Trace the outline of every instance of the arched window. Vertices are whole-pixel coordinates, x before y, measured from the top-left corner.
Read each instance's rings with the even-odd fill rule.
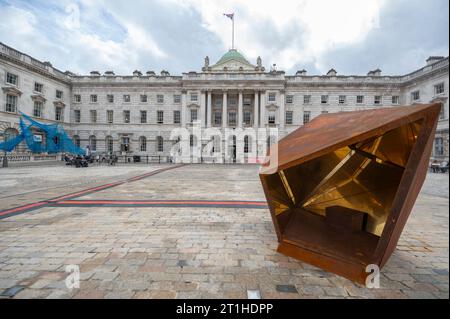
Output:
[[[157,152],[163,152],[164,148],[163,138],[160,136],[158,136],[157,139]]]
[[[145,136],[141,136],[139,139],[140,151],[142,152],[146,152],[147,150],[147,140]]]
[[[5,142],[13,139],[19,135],[19,133],[17,129],[13,128],[6,128],[4,132],[2,133],[0,133],[0,142]],[[14,149],[13,152],[24,152],[28,150],[27,146],[25,141],[23,141],[17,145]]]
[[[220,135],[216,135],[214,136],[213,137],[213,146],[212,151],[213,153],[217,153],[221,151],[221,137]]]
[[[14,138],[18,135],[18,131],[16,129],[12,128],[7,128],[4,132],[4,140],[5,142],[10,140]]]
[[[107,136],[105,140],[106,147],[106,151],[109,152],[113,152],[113,138],[111,136]]]
[[[250,138],[247,134],[244,138],[244,153],[249,153],[251,151]]]
[[[80,147],[80,137],[78,135],[74,135],[73,138],[73,143],[78,147]]]
[[[173,138],[172,144],[171,153],[174,152],[175,155],[181,155],[182,151],[181,140],[181,136],[177,136],[174,140]]]
[[[93,135],[89,137],[89,143],[91,152],[92,151],[96,151],[97,147],[97,141],[95,136]]]

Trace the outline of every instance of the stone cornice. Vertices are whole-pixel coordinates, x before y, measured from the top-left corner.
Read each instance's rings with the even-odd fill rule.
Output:
[[[134,88],[138,89],[147,88],[174,88],[181,89],[182,85],[181,81],[179,82],[165,82],[167,83],[162,82],[158,83],[159,82],[106,82],[108,81],[103,82],[99,82],[95,81],[95,82],[72,82],[72,88]]]
[[[177,89],[184,86],[201,86],[205,88],[209,85],[234,87],[242,84],[246,86],[268,86],[277,85],[281,88],[288,87],[383,87],[403,88],[439,75],[448,75],[449,65],[449,56],[407,74],[398,76],[358,75],[329,76],[325,75],[285,75],[284,71],[264,72],[248,70],[224,72],[219,70],[215,72],[191,72],[178,75],[152,75],[142,76],[138,73],[135,73],[140,76],[124,75],[103,75],[99,76],[75,75],[68,72],[64,73],[53,67],[50,63],[39,61],[0,42],[0,61],[17,65],[37,74],[74,88],[122,87],[127,88],[172,88]],[[254,64],[249,63],[253,69]],[[15,92],[20,96],[21,92]]]
[[[0,52],[0,60],[3,60],[11,62],[23,67],[33,72],[35,72],[51,79],[62,83],[68,85],[72,84],[71,83],[70,79],[63,79],[50,73],[49,72],[31,64],[25,62],[9,56]]]
[[[19,96],[19,98],[22,94],[22,90],[21,92],[17,87],[11,86],[5,86],[7,87],[2,87],[3,92],[6,94],[14,95],[15,96]]]
[[[416,77],[414,77],[403,82],[402,81],[402,86],[407,86],[415,83],[419,81],[424,81],[428,79],[437,75],[443,74],[447,73],[447,76],[449,71],[449,66],[448,65],[445,67],[439,68],[423,74]]]
[[[400,88],[404,86],[401,82],[397,82],[365,81],[310,81],[297,81],[299,82],[288,81],[286,84],[286,88],[297,87],[389,87]]]

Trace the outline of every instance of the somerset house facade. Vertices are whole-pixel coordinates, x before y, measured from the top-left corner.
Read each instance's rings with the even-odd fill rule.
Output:
[[[18,134],[20,111],[44,123],[60,122],[76,144],[83,148],[89,145],[92,152],[131,155],[171,157],[174,145],[180,141],[173,136],[174,129],[200,127],[204,129],[213,128],[221,134],[217,136],[189,136],[189,145],[199,146],[204,161],[208,163],[209,153],[221,149],[236,161],[236,154],[255,152],[259,154],[267,144],[274,142],[271,136],[249,135],[231,136],[231,143],[224,132],[269,129],[277,129],[277,139],[284,136],[323,113],[359,110],[440,101],[443,105],[435,138],[432,158],[441,161],[448,161],[449,126],[448,126],[449,57],[431,57],[417,70],[405,75],[385,76],[379,69],[370,71],[365,75],[340,75],[333,68],[324,75],[309,75],[305,69],[288,76],[282,71],[264,68],[260,57],[255,61],[249,61],[235,49],[229,50],[214,64],[206,57],[200,70],[174,75],[164,70],[160,72],[135,70],[132,75],[119,75],[110,70],[82,75],[59,71],[48,62],[41,62],[0,42],[0,142]],[[11,155],[29,154],[25,145],[20,145]],[[236,150],[236,144],[243,146]]]

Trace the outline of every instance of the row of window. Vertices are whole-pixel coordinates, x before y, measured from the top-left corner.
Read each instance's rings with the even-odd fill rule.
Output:
[[[114,110],[106,110],[106,119],[108,124],[114,123]],[[123,110],[123,123],[131,123],[131,112],[128,110]],[[173,123],[178,125],[181,121],[181,116],[179,110],[175,110],[173,113]],[[140,113],[140,123],[144,124],[147,123],[148,118],[147,115],[147,111],[142,110]],[[74,110],[74,123],[81,123],[81,110]],[[97,123],[97,110],[90,110],[90,123]],[[157,111],[157,124],[164,124],[164,111]]]
[[[445,87],[444,83],[440,83],[434,86],[434,91],[435,95],[445,94]],[[420,89],[411,93],[411,97],[413,101],[420,100]],[[373,104],[378,105],[382,103],[382,95],[375,95],[373,98]],[[347,95],[339,95],[338,100],[339,104],[343,105],[347,103]],[[356,104],[363,104],[366,96],[360,95],[356,95]],[[276,102],[276,93],[268,93],[268,102]],[[311,104],[311,95],[303,95],[303,104]],[[329,95],[321,95],[321,104],[329,104]],[[294,95],[286,95],[286,104],[292,104],[294,100]],[[164,103],[164,95],[158,93],[156,96],[157,103]],[[98,96],[93,93],[90,97],[90,103],[98,103]],[[181,95],[175,94],[173,97],[173,103],[181,103]],[[399,96],[391,96],[391,104],[399,104]],[[190,98],[192,102],[198,101],[198,93],[191,93]],[[114,103],[114,95],[108,93],[107,98],[107,103]],[[42,84],[35,83],[35,92],[42,92]],[[127,103],[131,102],[131,96],[126,94],[127,95],[123,95],[123,102]],[[142,94],[140,97],[140,102],[147,103],[148,99],[147,95]],[[56,90],[56,98],[62,99],[63,92],[59,90]],[[75,102],[81,103],[81,95],[75,95]],[[244,105],[250,105],[251,98],[246,98],[244,101]],[[216,98],[216,106],[222,106],[222,100]],[[229,99],[229,104],[232,105],[236,104],[236,99]]]
[[[338,103],[339,105],[343,105],[347,104],[347,96],[345,95],[339,95],[338,98]],[[377,95],[373,97],[373,104],[376,105],[381,105],[382,103],[382,97],[381,95]],[[312,103],[312,96],[310,95],[304,95],[303,98],[303,104],[308,105]],[[320,103],[323,104],[329,104],[329,95],[321,95],[320,99]],[[366,97],[362,95],[357,95],[356,98],[356,103],[359,104],[364,104],[365,102]],[[395,104],[399,104],[399,96],[391,96],[391,103],[395,105]],[[286,103],[288,104],[292,104],[293,102],[294,96],[292,95],[287,95],[286,98]]]
[[[107,136],[105,139],[106,152],[114,152],[114,144],[112,136]],[[156,152],[164,152],[164,142],[162,136],[157,136],[156,141]],[[147,139],[144,135],[139,138],[139,150],[143,152],[147,152]],[[122,137],[121,146],[120,144],[121,151],[129,151],[130,138],[125,136],[126,137]],[[97,140],[95,136],[89,136],[89,147],[91,151],[97,151]],[[76,134],[73,138],[73,141],[76,146],[80,147],[80,138]]]
[[[18,81],[19,83],[18,77],[17,75],[7,72],[6,75],[6,83],[11,85],[18,86]],[[34,82],[34,92],[43,94],[44,92],[44,86],[43,84],[38,82]],[[57,90],[56,89],[55,94],[56,99],[63,99],[63,91],[59,90]]]
[[[17,96],[8,94],[6,97],[6,103],[5,112],[17,113]],[[40,101],[35,101],[33,108],[33,116],[41,118],[43,115],[44,104]],[[55,106],[55,121],[63,121],[64,108],[60,106]],[[236,112],[232,111],[228,113],[228,126],[235,126],[237,121],[237,116]],[[243,111],[243,125],[251,125],[252,121],[252,113],[249,111]],[[222,112],[213,112],[213,121],[214,125],[222,125]],[[285,124],[289,125],[293,125],[293,111],[286,111],[285,116]],[[181,124],[181,115],[179,110],[175,110],[173,113],[173,124]],[[276,124],[276,111],[268,111],[268,124]],[[123,110],[123,123],[131,123],[131,114],[129,110]],[[90,123],[98,123],[97,110],[90,110]],[[114,110],[107,110],[107,123],[110,124],[114,123]],[[148,122],[147,111],[142,110],[140,113],[140,123],[144,124]],[[157,111],[157,124],[164,124],[164,111]],[[190,116],[191,122],[198,120],[198,113],[197,109],[191,109]],[[74,110],[75,119],[75,123],[81,123],[81,110]],[[303,111],[303,124],[309,122],[310,115],[310,111]],[[444,108],[441,108],[440,119],[445,119]],[[326,111],[322,111],[322,113],[329,113]]]
[[[121,151],[130,151],[130,138],[126,136],[122,137],[120,147]],[[114,142],[111,136],[107,136],[105,140],[106,152],[114,152]],[[157,135],[156,140],[156,152],[164,152],[164,142],[163,137]],[[147,138],[144,136],[140,136],[138,142],[139,140],[139,149],[142,153],[147,151]],[[250,137],[246,135],[244,138],[244,153],[248,153],[251,152],[251,142]],[[89,136],[89,147],[91,151],[97,151],[97,140],[95,136]],[[213,143],[214,141],[213,152],[220,150],[220,139],[214,138]],[[80,139],[77,135],[73,137],[74,144],[80,148]],[[190,146],[193,147],[195,143],[195,139],[194,135],[190,135]]]
[[[43,112],[44,106],[43,102],[37,101],[34,102],[33,112],[33,116],[36,117],[43,118]],[[60,106],[55,106],[55,120],[58,121],[63,121],[64,119],[64,108]]]
[[[435,139],[434,148],[434,156],[444,156],[444,146],[442,138],[439,137]],[[142,153],[147,151],[147,139],[144,135],[139,138],[139,149]],[[156,141],[156,152],[164,152],[164,141],[161,136],[157,136]],[[114,152],[114,145],[112,137],[108,136],[105,140],[106,150],[108,152]],[[95,136],[89,136],[89,146],[91,151],[97,151],[97,140]],[[251,153],[251,145],[249,136],[244,136],[244,153]],[[129,151],[129,144],[130,142],[129,137],[123,137],[121,146],[120,144],[121,151]],[[213,152],[220,150],[220,140],[214,139],[214,145]],[[73,136],[74,144],[80,147],[80,138],[77,136]],[[190,147],[194,146],[194,137],[192,134],[190,137]],[[270,141],[268,141],[268,146],[270,146]]]
[[[17,96],[11,95],[7,95],[6,111],[14,113],[16,112],[17,100]],[[44,104],[40,101],[34,101],[33,116],[38,117],[43,117]],[[232,111],[228,113],[228,125],[233,126],[237,124],[237,113]],[[250,125],[252,120],[252,113],[248,111],[243,111],[243,125]],[[59,121],[63,121],[63,107],[55,106],[55,120]],[[106,114],[107,124],[114,124],[114,110],[107,110]],[[181,124],[181,115],[179,110],[175,110],[173,113],[173,124]],[[222,125],[222,112],[214,112],[214,125]],[[131,122],[131,114],[130,110],[123,110],[123,122],[127,124]],[[98,123],[97,110],[90,110],[90,123]],[[140,114],[140,123],[145,124],[148,120],[147,111],[141,109]],[[157,124],[164,124],[164,111],[157,111]],[[286,111],[286,124],[293,124],[293,111]],[[81,123],[81,110],[74,110],[74,119],[75,123]],[[275,124],[275,111],[269,111],[268,118],[268,124]],[[197,109],[191,109],[190,116],[192,122],[198,120],[198,113]]]
[[[373,103],[376,105],[381,104],[382,100],[382,96],[377,94],[374,98]],[[268,93],[268,102],[276,102],[276,93]],[[98,94],[90,94],[90,103],[98,103]],[[125,103],[131,103],[131,97],[128,93],[122,96],[122,101]],[[311,104],[311,95],[303,95],[303,104]],[[321,95],[321,104],[329,104],[329,95]],[[339,104],[347,104],[347,95],[339,95]],[[106,97],[106,101],[109,103],[114,103],[115,99],[115,96],[109,93]],[[164,103],[164,94],[157,94],[156,99],[157,103]],[[142,94],[140,96],[140,103],[148,103],[148,95]],[[292,104],[294,99],[294,95],[286,95],[286,104]],[[175,94],[173,97],[173,102],[177,104],[181,102],[181,95]],[[355,98],[358,104],[363,104],[365,98],[363,95],[359,95]],[[251,106],[251,98],[243,98],[243,106]],[[232,106],[237,104],[237,99],[233,98],[228,98],[228,105]],[[75,103],[82,103],[82,96],[78,94],[74,95]],[[392,104],[399,104],[399,96],[392,96]],[[198,101],[198,95],[195,93],[191,93],[191,101]],[[222,107],[222,99],[215,99],[215,106]]]
[[[436,96],[441,95],[445,93],[445,83],[443,82],[435,85],[434,86],[434,95]],[[421,94],[420,95],[420,90],[416,90],[416,91],[411,92],[411,99],[412,101],[416,101],[420,100]]]
[[[237,124],[237,112],[228,112],[228,126],[234,126]],[[252,125],[252,113],[247,111],[243,113],[243,125]],[[222,112],[214,112],[213,117],[213,123],[216,125],[222,125]],[[285,111],[285,124],[289,125],[293,125],[293,111]],[[107,124],[114,124],[114,110],[107,110],[106,114]],[[276,111],[268,111],[268,124],[276,124]],[[179,110],[175,110],[173,113],[173,124],[180,124],[181,120],[181,115]],[[130,123],[131,119],[131,114],[129,110],[123,110],[123,123]],[[140,113],[140,124],[146,124],[148,120],[147,111],[141,110]],[[98,118],[97,114],[97,110],[90,110],[90,123],[97,123]],[[164,111],[157,111],[157,124],[164,124]],[[198,113],[197,109],[191,109],[190,116],[191,122],[198,120]],[[81,123],[81,110],[74,110],[75,119],[74,119],[75,123]],[[303,123],[306,124],[310,119],[311,111],[303,111]],[[322,113],[328,113],[328,111],[322,111]]]
[[[16,86],[18,86],[18,75],[7,72],[6,75],[6,83]],[[443,82],[434,85],[434,95],[445,94],[445,84]],[[44,93],[44,87],[42,83],[36,82],[34,84],[34,91],[38,93]],[[417,90],[411,93],[411,99],[414,101],[420,100],[420,91]],[[270,92],[268,95],[268,102],[276,102],[276,93]],[[311,95],[303,95],[303,104],[311,104]],[[90,103],[98,103],[98,95],[94,94],[90,94]],[[329,99],[329,95],[321,95],[321,104],[328,104]],[[54,96],[58,99],[63,99],[63,91],[57,89]],[[164,94],[157,94],[156,97],[157,103],[164,103]],[[190,100],[194,102],[198,101],[198,93],[190,93]],[[181,95],[177,94],[173,96],[173,103],[181,103]],[[381,104],[382,95],[376,95],[374,98],[374,104]],[[286,103],[292,104],[294,99],[294,95],[286,95]],[[346,95],[339,95],[339,104],[346,104]],[[145,103],[148,101],[148,96],[143,93],[140,97],[140,102]],[[114,103],[114,95],[108,94],[106,98],[108,103]],[[77,104],[82,102],[81,95],[77,94],[74,96],[74,100]],[[358,94],[357,99],[357,103],[360,104],[364,103],[364,96]],[[131,102],[131,97],[126,93],[123,97],[123,102]],[[399,96],[392,96],[392,104],[399,104]]]
[[[5,112],[16,113],[17,111],[17,100],[18,100],[17,96],[8,94],[7,93],[6,100]],[[44,107],[44,103],[40,101],[34,101],[33,110],[33,116],[36,117],[42,118],[43,116]],[[55,106],[55,120],[58,121],[63,121],[64,109],[62,106]]]
[[[434,85],[434,94],[437,96],[445,93],[445,86],[444,82]],[[420,100],[420,89],[415,91],[411,92],[411,98],[414,102]],[[338,100],[339,105],[343,105],[347,103],[347,95],[339,95]],[[376,95],[373,99],[373,104],[378,105],[382,103],[382,95]],[[356,104],[363,104],[366,96],[360,95],[356,95]],[[311,95],[303,95],[303,104],[311,104]],[[321,95],[321,104],[329,104],[329,95]],[[391,96],[391,103],[394,105],[399,104],[400,100],[399,96]],[[294,95],[286,95],[286,104],[293,104]],[[273,95],[271,100],[271,96],[269,93],[269,101],[276,101]]]
[[[106,97],[106,101],[109,103],[114,103],[116,97],[112,94],[107,94]],[[131,95],[125,93],[122,97],[122,101],[126,103],[130,103],[131,101]],[[174,95],[173,96],[173,102],[177,104],[181,103],[181,95],[177,94],[176,94]],[[90,97],[90,103],[97,103],[98,101],[98,95],[96,94],[91,94]],[[157,103],[164,103],[164,99],[165,99],[163,94],[158,94],[157,93],[156,98]],[[79,94],[75,94],[74,97],[74,102],[77,103],[81,103],[82,101],[82,96]],[[147,103],[148,101],[148,95],[142,94],[140,96],[140,102],[143,103]],[[197,101],[198,97],[195,93],[191,94],[191,101]]]
[[[90,103],[99,103],[99,96],[96,94],[90,94],[89,99]],[[156,100],[158,104],[164,103],[166,97],[162,94],[156,94]],[[237,98],[229,97],[226,103],[230,106],[234,106],[237,105]],[[116,99],[114,94],[107,94],[106,99],[107,103],[114,103]],[[243,106],[251,106],[252,97],[243,97]],[[131,103],[131,94],[125,94],[121,96],[124,103]],[[148,103],[148,95],[142,93],[139,97],[139,101],[142,103]],[[181,95],[177,94],[173,94],[173,103],[177,104],[181,103]],[[198,102],[198,93],[190,93],[190,102]],[[74,103],[82,103],[82,96],[79,94],[74,94]],[[216,98],[214,105],[220,107],[222,106],[223,99]]]

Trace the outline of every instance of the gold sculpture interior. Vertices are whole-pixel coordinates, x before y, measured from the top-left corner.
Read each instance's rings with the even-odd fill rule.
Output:
[[[288,137],[279,143],[280,163],[275,173],[266,174],[262,168],[261,178],[280,242],[279,251],[336,272],[357,281],[362,281],[361,271],[355,276],[349,266],[347,271],[342,270],[346,265],[355,264],[361,267],[371,263],[381,264],[382,254],[377,254],[388,220],[393,210],[393,205],[399,206],[399,189],[406,170],[414,169],[415,162],[411,164],[410,158],[420,134],[426,132],[423,128],[426,118],[418,116],[412,120],[402,120],[396,125],[389,125],[373,130],[368,134],[362,133],[360,138],[350,137],[349,144],[336,138],[337,143],[331,147],[321,149],[318,156],[310,156],[307,150],[315,148],[299,133]],[[295,157],[295,148],[292,143],[297,143],[297,149],[306,160]],[[343,261],[335,267],[329,265],[334,261],[329,257]],[[311,123],[313,134],[321,125],[317,123]],[[425,141],[423,136],[419,146],[424,151]],[[433,117],[425,126],[435,125]],[[356,112],[360,117],[364,122],[364,112]],[[319,260],[321,255],[326,256],[323,261]],[[403,188],[409,185],[403,180]],[[326,124],[327,120],[322,117],[322,123]],[[305,143],[305,147],[301,148],[301,143]]]

